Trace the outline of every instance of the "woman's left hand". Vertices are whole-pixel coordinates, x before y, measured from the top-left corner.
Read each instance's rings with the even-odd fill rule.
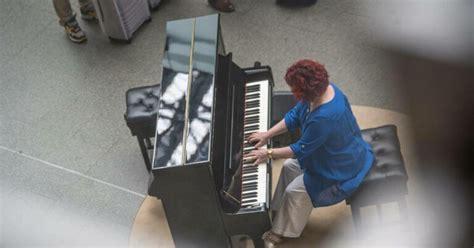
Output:
[[[252,151],[247,155],[244,158],[244,160],[251,160],[249,161],[255,160],[253,164],[254,165],[256,165],[267,162],[268,159],[267,150],[266,148],[259,148],[261,149],[256,149]]]

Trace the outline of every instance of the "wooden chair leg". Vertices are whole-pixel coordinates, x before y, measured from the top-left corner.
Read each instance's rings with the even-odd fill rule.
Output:
[[[137,138],[140,148],[142,155],[143,156],[146,167],[149,172],[151,171],[151,163],[148,155],[148,151],[145,145],[144,140],[142,137],[137,136]]]
[[[351,210],[354,224],[355,230],[357,234],[360,232],[361,223],[360,214],[360,208],[359,206],[355,204],[351,204]]]

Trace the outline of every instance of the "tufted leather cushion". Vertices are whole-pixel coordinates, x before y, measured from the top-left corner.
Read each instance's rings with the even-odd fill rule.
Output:
[[[127,109],[124,116],[127,124],[131,131],[132,135],[135,135],[143,137],[154,137],[155,133],[158,107],[160,96],[160,86],[159,85],[146,86],[128,89],[126,93],[126,103]]]
[[[297,104],[297,100],[290,91],[274,91],[272,98],[272,126],[276,124],[283,119],[285,114],[290,110]],[[299,139],[301,131],[297,130],[293,133],[287,132],[272,138],[273,146],[276,147],[280,147],[287,146],[295,142]]]
[[[408,178],[400,148],[400,144],[398,139],[396,126],[392,125],[362,130],[363,139],[371,145],[375,156],[375,160],[371,169],[358,189],[350,198],[345,201],[349,204],[355,201],[362,206],[365,205],[374,204],[390,200],[394,200],[402,194],[407,194],[407,187],[406,183]]]
[[[272,125],[276,124],[277,122],[281,121],[285,114],[294,107],[297,103],[298,102],[291,92],[287,91],[275,91],[273,92],[272,101]]]

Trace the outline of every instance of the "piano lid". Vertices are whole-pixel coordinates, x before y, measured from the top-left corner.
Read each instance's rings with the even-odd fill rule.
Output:
[[[218,40],[219,28],[219,14],[167,22],[166,29],[166,41],[163,65],[160,102],[157,119],[155,149],[153,159],[153,169],[174,166],[178,166],[195,163],[209,161],[210,157],[211,128],[213,115],[214,83],[216,64],[216,56],[218,48],[221,44]]]

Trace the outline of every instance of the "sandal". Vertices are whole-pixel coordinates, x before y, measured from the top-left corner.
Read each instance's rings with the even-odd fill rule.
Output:
[[[283,241],[282,237],[276,234],[271,231],[266,231],[262,236],[263,241],[266,248],[272,248],[279,244]]]

